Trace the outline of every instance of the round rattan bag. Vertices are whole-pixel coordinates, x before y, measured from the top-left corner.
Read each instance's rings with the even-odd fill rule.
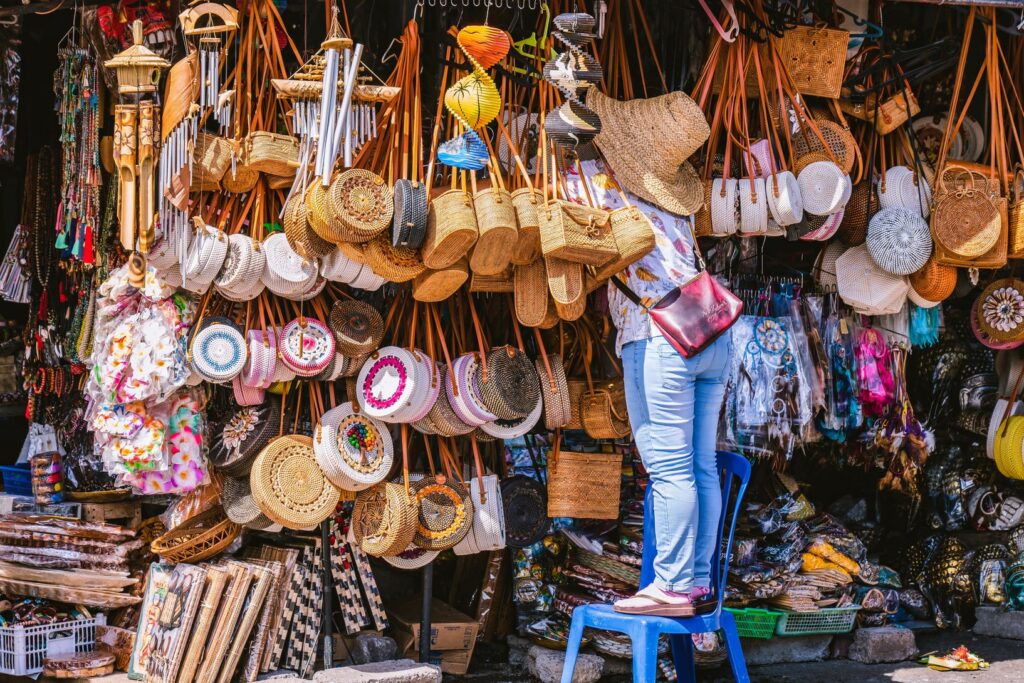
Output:
[[[293,529],[307,529],[328,518],[334,511],[340,498],[340,492],[328,480],[318,465],[313,452],[312,441],[308,436],[288,435],[275,440],[257,456],[250,473],[250,482],[253,498],[264,514],[282,526]]]
[[[1011,278],[1004,278],[995,281],[983,290],[980,296],[976,315],[979,326],[989,337],[1000,342],[1015,342],[1024,340],[1024,281]]]
[[[509,420],[525,417],[533,411],[541,397],[540,381],[535,366],[525,353],[511,346],[505,346],[490,351],[487,355],[487,374],[485,375],[482,363],[477,370],[477,378],[483,400],[489,411],[500,419]]]
[[[453,547],[469,533],[473,520],[473,503],[466,487],[458,481],[439,475],[435,477],[425,477],[411,485],[419,506],[417,530],[413,542],[419,547],[429,550],[445,550]]]
[[[241,372],[246,363],[248,348],[241,330],[232,320],[221,317],[208,317],[203,319],[191,341],[189,353],[192,369],[209,382],[219,383],[228,382]]]
[[[527,547],[541,540],[547,532],[551,522],[547,515],[547,495],[545,486],[535,479],[522,475],[517,475],[501,481],[501,491],[504,507],[507,546],[522,548]]]
[[[227,477],[224,481],[221,488],[221,499],[224,510],[228,518],[233,522],[249,528],[264,529],[274,524],[273,520],[262,513],[252,496],[248,477],[240,478]]]
[[[957,269],[952,266],[941,265],[935,258],[930,258],[922,268],[915,273],[909,276],[909,281],[913,289],[925,300],[936,302],[944,301],[952,295],[957,285]]]
[[[882,209],[871,218],[868,228],[866,242],[869,252],[876,263],[885,271],[895,275],[908,275],[916,272],[925,266],[932,252],[932,240],[928,224],[918,212],[905,208],[890,207]]]
[[[337,350],[347,356],[354,357],[372,353],[379,345],[383,337],[383,321],[378,311],[368,304],[351,299],[343,299],[335,302],[331,310],[329,323],[337,344]]]
[[[352,514],[352,526],[355,539],[362,550],[368,554],[377,557],[400,555],[412,542],[417,530],[418,503],[415,494],[407,493],[403,484],[385,482],[357,494]]]
[[[381,177],[367,170],[359,169],[350,169],[341,174],[332,182],[328,192],[330,211],[333,219],[342,225],[345,241],[358,242],[367,242],[386,230],[392,222],[394,207],[392,191]]]
[[[854,185],[850,199],[846,204],[843,218],[836,235],[846,246],[858,246],[864,243],[866,239],[869,220],[879,208],[879,202],[873,188],[873,184],[866,179]]]
[[[961,174],[971,183],[948,192],[944,182],[945,171],[938,179],[938,199],[934,207],[931,224],[935,239],[943,248],[959,257],[970,259],[984,255],[998,242],[1001,232],[1001,220],[999,211],[984,186],[976,186],[977,179],[970,173]]]

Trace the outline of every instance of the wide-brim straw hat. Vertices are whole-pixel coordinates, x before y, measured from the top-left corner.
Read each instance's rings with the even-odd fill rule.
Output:
[[[675,92],[654,98],[616,101],[591,88],[587,98],[587,105],[597,113],[601,121],[601,132],[594,141],[614,172],[616,179],[626,190],[676,215],[694,215],[703,205],[703,186],[695,169],[687,160],[703,145],[710,135],[709,125],[700,107],[685,93]]]

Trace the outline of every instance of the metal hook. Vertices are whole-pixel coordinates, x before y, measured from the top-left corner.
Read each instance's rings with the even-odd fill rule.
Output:
[[[392,51],[396,44],[401,45],[400,40],[393,37],[391,41],[385,50],[382,56],[380,61],[383,63],[393,60],[397,60],[397,54],[394,54]]]

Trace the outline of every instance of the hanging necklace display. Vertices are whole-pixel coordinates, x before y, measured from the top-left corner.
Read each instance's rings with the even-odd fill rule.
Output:
[[[547,113],[544,125],[548,137],[560,147],[574,149],[591,141],[601,130],[600,119],[596,113],[585,105],[587,91],[602,80],[603,74],[600,64],[581,48],[585,41],[598,37],[594,31],[596,22],[592,15],[584,13],[569,13],[556,16],[553,21],[555,29],[551,34],[566,46],[567,50],[545,64],[543,72],[545,80],[551,82],[565,96],[565,101],[560,107]]]
[[[156,120],[159,115],[159,106],[153,100],[157,99],[157,87],[163,70],[169,67],[170,63],[143,45],[143,26],[139,19],[132,26],[134,44],[106,62],[104,66],[116,70],[120,104],[115,106],[114,159],[118,171],[120,204],[118,214],[120,225],[120,241],[125,250],[134,251],[137,245],[140,254],[147,253],[153,241],[156,154],[158,143],[156,136]]]
[[[473,71],[459,80],[447,89],[444,96],[444,103],[447,109],[465,129],[464,134],[440,144],[437,151],[437,159],[442,163],[465,170],[479,171],[486,168],[489,156],[487,148],[477,131],[496,119],[500,112],[501,98],[493,80],[485,71],[503,60],[511,48],[511,39],[505,31],[489,26],[467,26],[457,33],[457,43],[472,65]]]
[[[101,121],[97,88],[99,81],[98,65],[92,53],[73,44],[75,31],[68,32],[71,40],[59,49],[59,63],[54,83],[61,129],[59,138],[63,149],[63,167],[60,205],[57,211],[55,248],[63,255],[91,265],[95,262],[94,239],[99,226],[101,175],[100,171],[99,132]]]

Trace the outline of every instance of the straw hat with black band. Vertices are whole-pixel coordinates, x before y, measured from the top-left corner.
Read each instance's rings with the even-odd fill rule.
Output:
[[[617,181],[628,191],[677,215],[693,215],[703,206],[703,185],[694,167],[687,161],[709,138],[710,128],[702,110],[689,96],[681,92],[674,92],[654,98],[617,101],[592,88],[588,92],[587,105],[600,116],[601,130],[594,141],[613,170]]]

